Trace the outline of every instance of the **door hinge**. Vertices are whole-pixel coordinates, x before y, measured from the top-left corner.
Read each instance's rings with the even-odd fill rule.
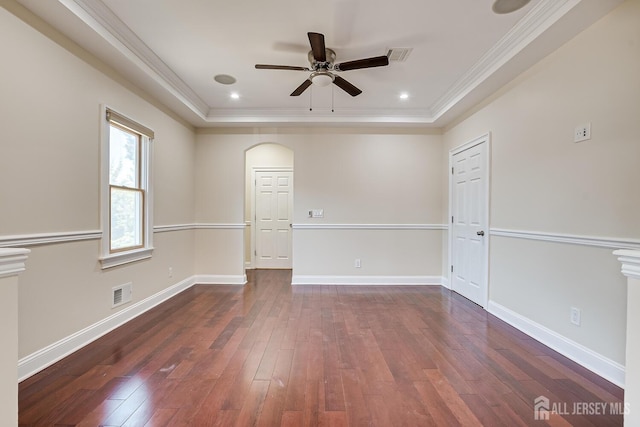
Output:
[[[254,256],[257,256],[257,250],[254,250]]]
[[[454,169],[452,166],[451,170],[452,176],[454,173]]]
[[[453,274],[454,269],[453,265],[451,265],[451,271]]]
[[[451,220],[452,225],[454,222],[454,218],[452,215]]]

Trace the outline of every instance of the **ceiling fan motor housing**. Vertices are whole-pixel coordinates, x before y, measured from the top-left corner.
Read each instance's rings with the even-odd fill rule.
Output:
[[[313,54],[313,51],[309,51],[308,56],[309,63],[311,64],[311,69],[316,71],[325,70],[329,70],[333,69],[333,65],[335,61],[336,55],[335,51],[331,49],[327,48],[325,49],[326,55],[326,61],[324,62],[316,61]]]

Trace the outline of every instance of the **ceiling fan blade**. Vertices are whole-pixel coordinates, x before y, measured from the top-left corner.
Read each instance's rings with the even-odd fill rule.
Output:
[[[310,71],[310,69],[303,67],[296,66],[276,65],[260,64],[256,64],[255,67],[257,69],[263,69],[284,70],[305,71]]]
[[[363,59],[351,61],[344,62],[336,65],[333,67],[338,71],[345,71],[357,69],[377,67],[381,66],[385,66],[389,65],[389,61],[387,56],[383,55],[383,56],[374,57]]]
[[[326,50],[324,38],[324,35],[320,33],[309,32],[308,35],[314,59],[318,62],[326,62]]]
[[[335,76],[333,83],[354,97],[362,93],[362,91],[353,85],[343,78],[339,76]]]
[[[302,94],[312,83],[310,79],[307,79],[297,88],[289,95],[292,96],[298,96]]]

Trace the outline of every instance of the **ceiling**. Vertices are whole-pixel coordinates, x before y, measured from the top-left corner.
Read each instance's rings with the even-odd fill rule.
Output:
[[[622,0],[531,0],[524,8],[509,14],[492,13],[492,0],[268,0],[47,0],[17,0],[23,5],[196,127],[310,124],[443,127],[508,82],[619,4]],[[307,56],[310,49],[307,32],[324,33],[327,48],[335,50],[339,62],[388,54],[390,48],[411,48],[405,61],[391,61],[389,66],[340,72],[341,76],[362,90],[362,95],[353,98],[336,86],[320,87],[313,86],[297,98],[288,95],[310,76],[308,72],[284,70],[257,70],[256,63],[309,67]],[[218,74],[232,75],[237,83],[224,86],[213,79]],[[400,100],[402,92],[409,97]]]

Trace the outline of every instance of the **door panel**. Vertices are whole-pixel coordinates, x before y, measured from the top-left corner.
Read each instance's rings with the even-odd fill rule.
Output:
[[[291,227],[293,208],[292,210],[293,190],[292,185],[293,171],[279,172],[256,172],[255,188],[256,200],[255,207],[256,211],[255,254],[255,268],[292,268],[292,247],[291,243],[292,237]]]
[[[452,289],[460,294],[482,306],[486,305],[487,287],[488,221],[488,202],[487,185],[488,173],[486,169],[487,143],[484,141],[480,143],[453,155],[452,193],[452,265],[453,269],[452,278]]]

